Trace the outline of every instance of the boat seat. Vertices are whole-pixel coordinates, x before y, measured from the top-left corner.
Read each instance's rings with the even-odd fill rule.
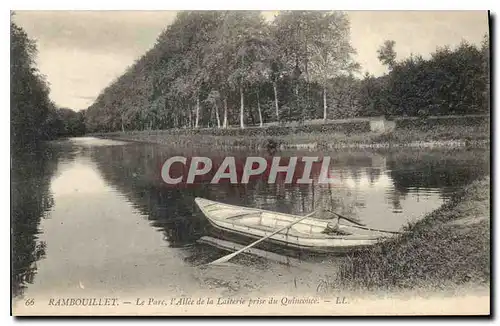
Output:
[[[309,236],[313,234],[321,234],[321,232],[309,232],[298,229],[293,226],[292,227],[279,233],[282,234],[288,234],[294,236]],[[277,226],[273,226],[264,224],[256,224],[251,226],[253,228],[268,232],[273,232],[277,230],[279,228],[285,226],[285,224]],[[249,227],[248,226],[248,225],[242,223],[238,223],[240,225]],[[239,218],[243,218],[243,215],[242,217]],[[280,220],[283,221],[285,220]]]
[[[248,213],[244,213],[233,216],[227,218],[227,220],[235,220],[240,219],[244,217],[250,217],[254,216],[255,217],[261,217],[262,213],[263,212],[246,212]]]

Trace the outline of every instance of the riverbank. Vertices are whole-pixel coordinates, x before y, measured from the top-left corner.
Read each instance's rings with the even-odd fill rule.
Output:
[[[489,176],[471,184],[441,207],[418,222],[407,227],[404,234],[394,239],[387,241],[365,251],[349,256],[341,266],[336,281],[344,287],[367,288],[440,288],[463,286],[472,284],[481,286],[489,285],[490,279],[490,180]]]
[[[342,130],[329,127],[324,130],[318,127],[315,131],[301,129],[268,127],[263,128],[251,127],[243,130],[237,129],[210,129],[206,128],[194,129],[180,129],[99,133],[91,134],[96,137],[117,140],[150,143],[187,148],[241,148],[255,150],[272,148],[281,149],[335,149],[358,148],[397,148],[401,147],[420,148],[487,148],[490,144],[489,124],[477,124],[475,125],[436,125],[431,128],[419,127],[404,127],[385,133],[362,131],[357,127],[350,128],[346,127]]]

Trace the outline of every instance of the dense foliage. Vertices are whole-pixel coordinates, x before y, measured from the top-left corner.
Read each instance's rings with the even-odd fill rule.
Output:
[[[10,31],[11,35],[11,60],[10,64],[11,72],[11,96],[10,100],[11,110],[11,143],[15,149],[29,149],[31,145],[37,143],[41,140],[46,140],[61,137],[82,135],[85,131],[85,125],[83,113],[78,113],[72,110],[63,108],[57,108],[54,103],[50,100],[48,83],[37,69],[35,60],[37,52],[36,44],[26,33],[23,29],[11,21]]]
[[[61,108],[57,109],[49,110],[49,114],[45,123],[45,128],[48,132],[48,138],[54,138],[66,137],[79,136],[84,135],[86,131],[85,124],[85,118],[83,112],[76,112],[68,108]]]
[[[10,68],[11,72],[10,76],[11,92],[10,98],[11,112],[11,138],[12,144],[21,146],[32,143],[37,140],[43,137],[43,123],[46,119],[53,104],[49,101],[49,90],[46,82],[37,70],[35,62],[35,58],[37,50],[35,42],[29,38],[22,28],[11,22],[10,30],[11,36],[11,56]]]
[[[488,114],[490,109],[489,102],[489,43],[486,35],[480,48],[463,41],[454,51],[448,47],[439,48],[427,59],[417,55],[396,62],[395,42],[387,41],[381,46],[378,52],[378,59],[388,68],[389,73],[377,78],[368,74],[360,81],[357,106],[357,111],[353,111],[351,115],[368,116],[378,115],[393,116],[412,116],[423,117],[428,116],[476,114]]]
[[[388,74],[378,77],[367,74],[362,78],[355,77],[361,67],[351,59],[355,51],[350,44],[350,28],[347,14],[339,12],[303,11],[285,11],[278,14],[272,22],[265,21],[258,11],[204,11],[200,12],[180,12],[175,20],[158,38],[156,44],[122,75],[104,90],[86,112],[87,128],[91,131],[139,130],[177,128],[218,127],[257,125],[309,119],[329,119],[362,116],[412,116],[489,113],[489,45],[486,37],[481,49],[464,42],[454,50],[446,47],[435,51],[428,60],[415,56],[398,61],[394,41],[387,40],[374,55],[388,68]]]
[[[307,119],[318,116],[323,119],[322,111],[315,109],[330,104],[326,99],[331,90],[327,81],[336,76],[345,75],[357,68],[350,56],[355,52],[350,45],[349,22],[346,14],[335,12],[282,12],[269,24],[258,11],[204,11],[200,12],[180,12],[173,23],[159,36],[155,46],[142,57],[120,77],[103,91],[86,114],[88,127],[93,130],[157,129],[161,128],[210,126],[225,127],[232,125],[262,124],[266,122]]]
[[[350,28],[347,14],[340,12],[304,11],[282,11],[270,23],[257,11],[196,11],[179,13],[174,22],[159,35],[156,44],[105,89],[85,112],[76,113],[67,109],[58,108],[50,101],[48,84],[35,65],[36,45],[19,26],[11,22],[11,114],[13,143],[21,145],[43,139],[84,134],[83,132],[180,128],[225,128],[229,126],[245,127],[249,125],[280,124],[291,121],[318,120],[370,116],[412,116],[489,113],[489,45],[487,35],[479,48],[465,42],[453,50],[448,47],[438,48],[427,60],[416,54],[398,61],[395,41],[386,40],[374,55],[389,69],[387,74],[377,77],[367,74],[359,79],[360,66],[352,59],[355,51],[350,44]]]
[[[442,48],[433,53],[428,61],[419,56],[410,57],[396,64],[389,75],[385,95],[381,97],[389,103],[389,112],[385,111],[386,114],[416,116],[458,114],[489,113],[489,96],[487,89],[489,81],[488,54],[488,46],[485,39],[481,50],[465,42],[453,51],[447,47]]]

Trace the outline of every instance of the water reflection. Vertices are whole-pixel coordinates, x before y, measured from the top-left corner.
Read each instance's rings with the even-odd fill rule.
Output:
[[[92,155],[104,178],[129,197],[130,201],[152,220],[153,225],[162,229],[171,246],[186,246],[202,235],[207,224],[194,205],[194,198],[198,196],[231,204],[249,206],[295,214],[306,214],[324,204],[331,206],[340,213],[355,217],[374,227],[397,230],[409,222],[414,221],[440,206],[454,191],[485,173],[488,165],[486,156],[483,151],[478,155],[475,151],[457,153],[429,152],[424,153],[412,151],[392,153],[350,152],[340,153],[331,153],[330,176],[339,181],[328,187],[317,184],[319,169],[311,174],[316,183],[304,185],[278,183],[268,184],[265,179],[253,179],[248,184],[208,183],[217,169],[216,165],[205,179],[195,185],[174,187],[166,185],[161,179],[159,172],[164,161],[169,157],[184,153],[152,145],[134,144],[129,146],[101,147],[93,149]],[[230,155],[235,156],[237,164],[243,162],[247,156],[261,153],[243,153],[234,151],[222,153],[195,153],[199,156],[208,156],[215,162],[222,162],[224,157]],[[310,156],[327,154],[309,152]],[[282,157],[294,153],[281,153]]]
[[[60,158],[71,156],[70,152],[62,153],[53,147],[45,145],[39,145],[39,147],[33,148],[28,152],[20,150],[13,150],[11,158],[11,228],[12,250],[12,295],[17,296],[21,295],[28,284],[32,283],[37,272],[37,261],[46,256],[46,242],[39,240],[39,224],[54,204],[54,199],[50,190],[51,179],[55,175]]]
[[[224,183],[213,185],[206,181],[192,186],[176,187],[167,186],[160,178],[161,165],[167,158],[176,155],[207,156],[218,162],[230,154],[243,161],[248,155],[260,156],[260,153],[199,151],[194,153],[154,145],[118,143],[93,139],[81,139],[68,142],[57,142],[30,154],[15,154],[12,159],[12,255],[13,271],[12,280],[14,296],[21,295],[26,286],[41,291],[55,291],[55,287],[75,287],[117,289],[151,286],[155,288],[175,288],[194,284],[192,266],[203,260],[219,258],[224,253],[195,242],[211,230],[206,219],[195,206],[194,197],[202,197],[227,203],[303,215],[326,204],[346,215],[353,216],[374,227],[395,230],[437,208],[457,189],[488,172],[490,155],[484,151],[440,152],[436,151],[362,152],[331,153],[330,176],[340,181],[328,187],[312,184],[292,185],[281,182],[270,184],[258,178],[245,185]],[[326,153],[280,153],[281,156],[322,156]],[[317,182],[318,170],[312,175]]]

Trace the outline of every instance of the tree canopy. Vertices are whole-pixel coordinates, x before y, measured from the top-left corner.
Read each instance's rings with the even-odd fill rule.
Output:
[[[398,59],[396,42],[387,39],[374,54],[388,69],[386,74],[376,77],[369,74],[359,77],[362,68],[355,60],[356,51],[351,44],[349,16],[344,12],[330,11],[282,11],[271,21],[266,21],[259,11],[183,11],[158,37],[154,46],[138,59],[122,74],[101,91],[94,103],[83,112],[73,114],[55,105],[49,98],[49,86],[35,65],[36,45],[19,26],[11,22],[11,100],[12,138],[15,143],[93,132],[179,128],[221,128],[271,124],[316,119],[324,120],[362,116],[414,116],[489,113],[489,39],[486,35],[480,47],[465,42],[453,49],[443,46],[426,58],[418,55]]]
[[[350,46],[349,23],[346,14],[341,12],[303,11],[285,11],[280,13],[272,23],[266,22],[259,11],[194,11],[179,13],[176,19],[158,38],[156,44],[119,78],[108,86],[87,110],[87,128],[101,131],[139,129],[181,128],[216,126],[223,128],[231,125],[243,128],[247,125],[293,120],[298,116],[302,119],[316,118],[315,103],[324,99],[316,94],[319,88],[326,94],[327,80],[344,74],[354,67],[352,56],[354,49]]]
[[[83,111],[78,113],[68,108],[59,108],[49,99],[50,88],[45,78],[39,71],[36,63],[37,47],[35,41],[30,38],[24,30],[12,20],[10,26],[11,42],[10,80],[11,84],[10,96],[11,130],[11,145],[14,150],[29,150],[32,146],[42,141],[56,138],[81,135],[85,133],[85,124]]]
[[[282,11],[270,22],[265,21],[258,11],[194,11],[179,13],[175,21],[159,35],[156,44],[121,76],[104,90],[86,112],[87,128],[92,131],[131,130],[207,127],[224,128],[231,126],[243,128],[247,125],[260,125],[297,120],[342,118],[359,116],[402,115],[408,116],[477,113],[488,112],[488,44],[484,43],[481,49],[466,43],[453,50],[447,48],[437,49],[428,60],[417,55],[397,60],[397,43],[387,39],[374,54],[388,69],[388,73],[378,77],[367,75],[361,78],[357,77],[361,68],[354,58],[356,52],[350,42],[350,25],[347,13],[332,11]]]
[[[30,39],[23,29],[11,21],[10,28],[11,42],[10,81],[11,87],[10,96],[11,130],[11,141],[14,146],[22,148],[24,146],[44,137],[44,132],[43,123],[46,119],[53,104],[49,98],[49,90],[48,85],[44,77],[39,72],[36,66],[37,47],[34,41]]]

